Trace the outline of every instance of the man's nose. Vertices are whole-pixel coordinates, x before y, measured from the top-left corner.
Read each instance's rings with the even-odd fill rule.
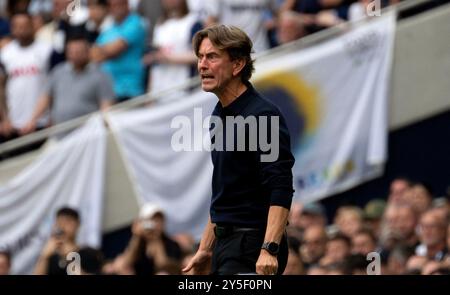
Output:
[[[201,69],[206,69],[207,67],[207,62],[205,57],[201,58],[199,58],[198,61],[198,68]]]

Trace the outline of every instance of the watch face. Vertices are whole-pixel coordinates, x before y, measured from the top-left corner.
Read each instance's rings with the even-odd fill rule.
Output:
[[[274,253],[272,254],[277,254],[279,250],[279,245],[277,243],[271,242],[270,244],[269,242],[268,248],[269,252]]]

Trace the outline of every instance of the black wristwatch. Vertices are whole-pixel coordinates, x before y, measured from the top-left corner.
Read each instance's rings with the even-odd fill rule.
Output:
[[[264,242],[261,248],[262,249],[264,249],[270,253],[271,255],[276,256],[279,252],[279,244],[274,242]]]

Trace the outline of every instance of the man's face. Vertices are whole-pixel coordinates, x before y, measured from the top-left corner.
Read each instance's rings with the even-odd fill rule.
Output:
[[[79,222],[71,216],[62,215],[57,217],[56,222],[56,227],[60,230],[62,231],[62,237],[65,239],[71,240],[75,240],[79,226]]]
[[[375,245],[373,241],[369,235],[365,234],[358,234],[353,237],[352,244],[352,253],[355,254],[359,254],[366,255],[371,252],[375,251]]]
[[[309,262],[313,262],[319,259],[324,255],[326,248],[327,241],[325,233],[320,227],[315,226],[310,228],[306,229],[305,233],[302,247],[303,249],[302,254],[305,255],[304,261]]]
[[[420,237],[422,243],[428,246],[435,246],[444,241],[445,241],[446,233],[447,228],[445,222],[439,218],[440,216],[432,213],[425,214],[421,219],[419,224],[420,228]]]
[[[198,52],[198,69],[201,79],[202,89],[207,92],[212,92],[216,94],[223,92],[226,88],[233,76],[233,63],[230,59],[229,55],[224,51],[215,48],[209,39],[205,38],[201,43]]]
[[[407,190],[405,194],[405,198],[406,202],[412,206],[417,212],[424,212],[430,205],[431,201],[431,197],[430,195],[425,188],[421,185],[416,185]]]
[[[389,198],[390,202],[397,203],[399,203],[403,201],[403,197],[404,193],[408,190],[409,186],[409,184],[405,181],[401,179],[397,179],[392,182],[390,188]]]
[[[127,0],[109,0],[109,11],[113,18],[117,21],[123,20],[129,13],[129,5]]]
[[[402,207],[398,209],[398,219],[396,223],[396,227],[395,229],[401,238],[408,238],[414,233],[416,225],[416,220],[414,212],[411,208],[407,207]]]
[[[67,58],[73,65],[77,67],[79,66],[83,66],[87,64],[89,60],[89,46],[87,42],[88,41],[80,40],[75,40],[77,41],[72,41],[68,43],[67,50]]]
[[[325,255],[329,258],[331,263],[335,263],[344,261],[345,257],[349,254],[350,250],[348,245],[345,241],[341,240],[332,240],[327,243],[326,248],[326,253]]]

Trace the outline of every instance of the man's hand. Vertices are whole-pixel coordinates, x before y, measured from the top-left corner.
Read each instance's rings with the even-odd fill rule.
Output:
[[[165,49],[162,48],[154,52],[149,53],[145,55],[144,56],[142,60],[143,63],[147,65],[151,65],[161,63],[161,64],[165,64],[170,63],[170,56],[169,52]]]
[[[132,234],[137,237],[142,238],[144,237],[144,230],[142,226],[141,221],[138,219],[133,222],[132,229]]]
[[[31,133],[35,131],[36,129],[37,124],[36,121],[32,120],[27,123],[19,130],[19,134],[22,135],[30,134]]]
[[[52,236],[48,241],[43,250],[41,254],[43,257],[48,259],[51,255],[59,251],[63,243],[64,242],[60,239]]]
[[[260,255],[256,264],[256,272],[261,275],[273,275],[277,274],[278,268],[278,262],[277,257],[272,255],[268,252],[266,250],[262,249],[260,253]]]
[[[198,250],[194,257],[192,258],[188,264],[182,271],[182,272],[191,274],[192,275],[205,275],[209,274],[211,265],[211,261],[212,253],[208,251],[204,250]]]
[[[90,53],[90,57],[91,61],[96,63],[100,63],[106,60],[106,59],[103,52],[101,48],[97,46],[95,46],[91,48]]]

